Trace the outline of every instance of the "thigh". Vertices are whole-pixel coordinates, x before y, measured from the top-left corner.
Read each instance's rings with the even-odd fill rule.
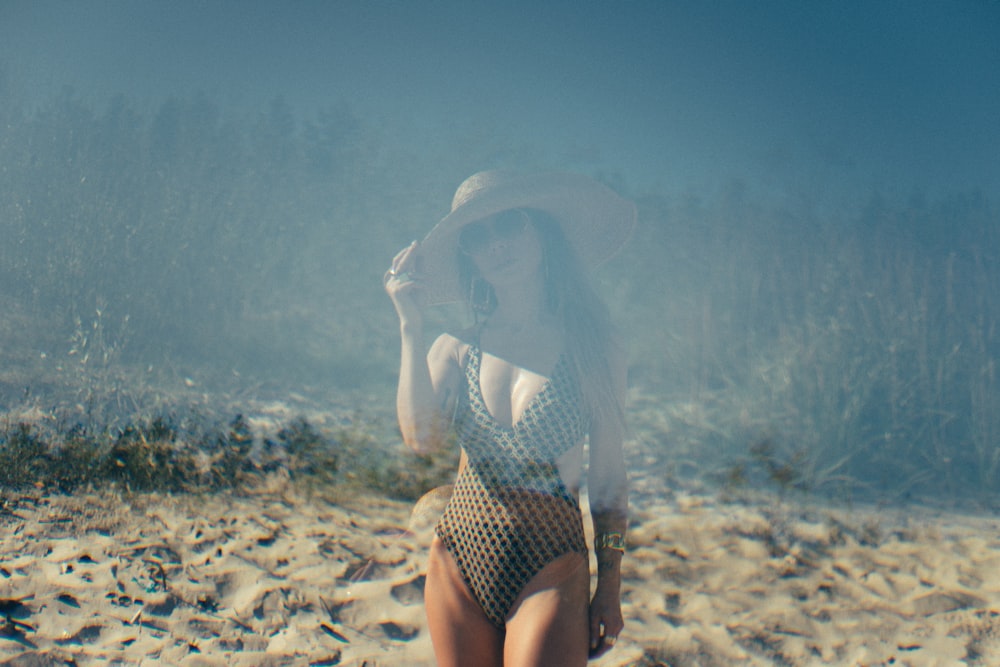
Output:
[[[590,575],[588,561],[582,554],[570,553],[562,556],[545,566],[528,584],[515,603],[506,627],[507,633],[504,651],[505,664],[518,666],[585,665],[588,659],[589,645],[589,599]]]
[[[430,548],[424,597],[429,628],[437,662],[439,667],[453,667],[473,665],[485,667],[501,667],[503,659],[503,632],[491,623],[467,587],[453,558],[436,536]]]

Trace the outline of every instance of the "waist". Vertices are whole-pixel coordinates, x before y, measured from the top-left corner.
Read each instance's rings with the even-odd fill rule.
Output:
[[[519,461],[500,457],[480,458],[471,458],[456,483],[469,481],[492,491],[520,491],[545,494],[561,498],[575,498],[568,490],[556,464],[552,461]]]

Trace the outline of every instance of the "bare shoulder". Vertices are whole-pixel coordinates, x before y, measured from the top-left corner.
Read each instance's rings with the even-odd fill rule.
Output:
[[[430,353],[436,355],[453,355],[467,345],[466,338],[463,332],[451,333],[453,332],[442,332],[434,341],[431,346]]]
[[[435,339],[428,353],[428,361],[431,366],[458,368],[462,367],[462,361],[469,347],[471,329],[457,332],[444,332]]]
[[[441,333],[431,346],[427,356],[427,361],[433,386],[440,403],[442,411],[447,415],[452,412],[463,373],[464,357],[467,353],[468,345],[459,337],[450,333]]]

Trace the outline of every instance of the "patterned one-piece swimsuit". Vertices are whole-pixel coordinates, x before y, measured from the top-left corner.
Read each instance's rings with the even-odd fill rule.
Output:
[[[556,465],[557,458],[583,440],[587,426],[581,393],[564,356],[560,357],[552,375],[511,429],[499,424],[486,408],[480,385],[481,350],[475,344],[469,349],[465,372],[467,391],[461,396],[455,423],[458,438],[467,456],[467,464],[456,481],[453,494],[435,531],[455,560],[468,587],[492,623],[502,629],[515,601],[528,582],[547,564],[562,555],[573,552],[587,554],[580,504],[564,485]]]

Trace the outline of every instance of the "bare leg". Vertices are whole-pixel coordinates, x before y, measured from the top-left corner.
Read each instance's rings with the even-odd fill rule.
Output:
[[[580,554],[571,553],[562,556],[544,567],[527,585],[515,603],[507,623],[507,633],[504,651],[504,664],[520,667],[540,666],[581,667],[587,664],[589,648],[589,600],[590,574],[587,560]]]
[[[502,667],[504,633],[492,624],[468,589],[453,558],[436,536],[431,544],[425,588],[425,605],[432,642],[439,667]]]

